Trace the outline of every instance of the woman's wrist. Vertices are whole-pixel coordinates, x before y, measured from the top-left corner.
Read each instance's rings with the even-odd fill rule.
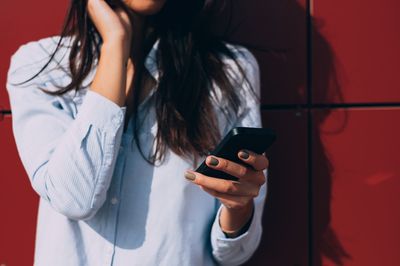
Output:
[[[219,221],[221,230],[225,235],[226,237],[231,238],[237,237],[247,231],[251,223],[254,211],[254,203],[252,199],[251,201],[242,208],[228,208],[224,206],[221,212],[220,220]]]

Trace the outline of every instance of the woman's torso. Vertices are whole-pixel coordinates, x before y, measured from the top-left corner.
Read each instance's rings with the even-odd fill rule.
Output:
[[[186,169],[193,169],[192,163],[167,150],[166,159],[163,164],[154,166],[147,163],[142,156],[133,140],[131,119],[143,119],[144,122],[140,130],[139,137],[143,153],[154,152],[153,142],[157,131],[157,125],[154,109],[154,90],[152,90],[140,104],[137,118],[130,117],[127,129],[123,133],[116,163],[106,201],[94,217],[86,221],[77,221],[71,220],[53,210],[45,200],[40,199],[36,240],[35,265],[214,265],[209,240],[211,226],[219,205],[216,199],[185,179],[183,174]],[[59,97],[64,109],[70,111],[72,117],[76,117],[95,72],[94,69],[86,79],[82,88],[76,93],[72,91]],[[66,73],[58,69],[53,69],[42,76],[45,88],[55,90],[53,83],[64,86],[71,80]],[[158,77],[158,71],[155,65],[154,56],[155,46],[146,60],[146,67],[156,80]],[[53,51],[59,36],[39,40],[36,44],[40,44],[46,51]],[[220,113],[220,130],[223,135],[229,127]],[[67,55],[61,59],[61,65],[67,66]],[[62,48],[67,52],[69,48]]]

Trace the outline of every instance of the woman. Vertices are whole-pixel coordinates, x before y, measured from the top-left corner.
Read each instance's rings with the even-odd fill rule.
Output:
[[[258,246],[261,236],[261,220],[266,190],[267,157],[248,151],[241,151],[238,155],[249,167],[220,158],[207,155],[233,126],[261,127],[261,123],[258,98],[252,92],[259,96],[259,75],[257,62],[248,50],[238,45],[227,44],[211,34],[206,23],[213,3],[202,0],[132,0],[108,2],[101,0],[73,0],[61,36],[48,37],[22,45],[12,57],[7,81],[7,85],[13,117],[13,130],[19,154],[34,189],[40,196],[34,265],[238,265],[248,260]],[[193,169],[202,159],[206,159],[207,165],[238,177],[239,183],[198,174]]]

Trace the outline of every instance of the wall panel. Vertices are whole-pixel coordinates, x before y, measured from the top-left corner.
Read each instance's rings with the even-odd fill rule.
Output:
[[[216,27],[216,32],[226,35],[230,41],[243,44],[250,48],[254,52],[262,67],[261,78],[263,90],[262,101],[265,104],[304,104],[306,101],[306,72],[307,68],[306,55],[306,12],[304,8],[306,0],[267,0],[263,1],[255,0],[237,0],[233,1],[228,1],[228,7],[218,18],[215,23]]]
[[[328,116],[326,110],[315,110],[314,116],[319,135],[314,135],[314,144],[320,140],[323,145],[325,156],[319,156],[317,144],[313,150],[313,182],[314,206],[313,204],[315,254],[323,254],[324,265],[335,265],[362,266],[369,266],[380,265],[391,266],[400,265],[400,214],[399,210],[400,194],[400,158],[398,154],[400,147],[400,125],[394,121],[400,121],[400,108],[376,109],[341,109],[331,110]],[[319,200],[322,196],[331,199],[330,209],[326,209]],[[328,166],[323,161],[326,157],[329,161]],[[322,181],[329,180],[329,184]]]
[[[5,116],[4,120],[0,121],[0,218],[0,240],[0,265],[33,265],[33,259],[36,223],[38,200],[39,198],[32,188],[26,173],[19,158],[17,150],[13,138],[11,125],[12,123],[10,116]]]
[[[54,35],[58,35],[65,15],[67,10],[67,0],[56,1],[46,0],[40,1],[26,1],[22,2],[14,1],[0,1],[0,30],[1,34],[0,73],[0,109],[9,109],[8,96],[4,88],[11,55],[16,51],[19,46],[27,42]]]
[[[400,36],[399,32],[400,18],[398,14],[400,7],[400,2],[396,0],[366,1],[357,0],[350,1],[316,0],[312,2],[315,21],[315,26],[329,42],[336,56],[334,60],[338,70],[338,79],[341,84],[341,97],[337,94],[336,89],[331,87],[331,94],[324,93],[328,86],[319,80],[323,74],[319,73],[327,64],[326,59],[322,60],[325,48],[314,37],[314,63],[315,67],[314,78],[315,87],[313,93],[314,103],[342,103],[365,103],[400,102],[400,81],[397,76],[400,68]]]

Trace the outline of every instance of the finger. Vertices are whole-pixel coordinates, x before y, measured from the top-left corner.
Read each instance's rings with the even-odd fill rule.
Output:
[[[189,170],[185,172],[185,177],[190,180],[195,184],[200,185],[204,187],[221,193],[239,196],[247,196],[256,197],[259,192],[259,186],[252,183],[246,182],[244,181],[240,182],[211,177],[202,174],[194,171]]]
[[[103,16],[108,16],[114,12],[112,8],[103,0],[88,0],[87,4],[87,8],[89,16],[96,21],[101,19],[105,17]]]
[[[214,190],[206,188],[207,187],[201,186],[200,187],[201,189],[208,193],[216,198],[221,201],[222,204],[228,208],[239,208],[244,207],[248,204],[250,197],[242,196],[235,196],[218,192]]]
[[[112,21],[112,17],[114,16],[114,12],[110,6],[103,0],[89,0],[87,3],[87,7],[88,13],[95,26],[102,36],[105,34],[107,28],[107,24],[110,24]]]
[[[121,13],[122,8],[120,7],[113,9],[110,6],[110,5],[103,0],[88,0],[87,7],[88,13],[97,30],[98,30],[103,39],[110,37],[112,37],[111,34],[118,36],[125,33],[126,23],[122,23],[121,20],[126,21],[126,15]]]
[[[247,150],[240,150],[238,153],[238,158],[239,158],[243,161],[252,166],[255,170],[260,171],[265,169],[268,168],[269,164],[269,162],[268,158],[264,155],[266,153],[260,154],[258,154],[254,152]]]
[[[206,163],[209,167],[226,173],[236,177],[240,179],[251,180],[255,178],[256,174],[256,172],[251,167],[247,167],[243,165],[239,164],[223,158],[214,156],[208,156],[206,159]]]

